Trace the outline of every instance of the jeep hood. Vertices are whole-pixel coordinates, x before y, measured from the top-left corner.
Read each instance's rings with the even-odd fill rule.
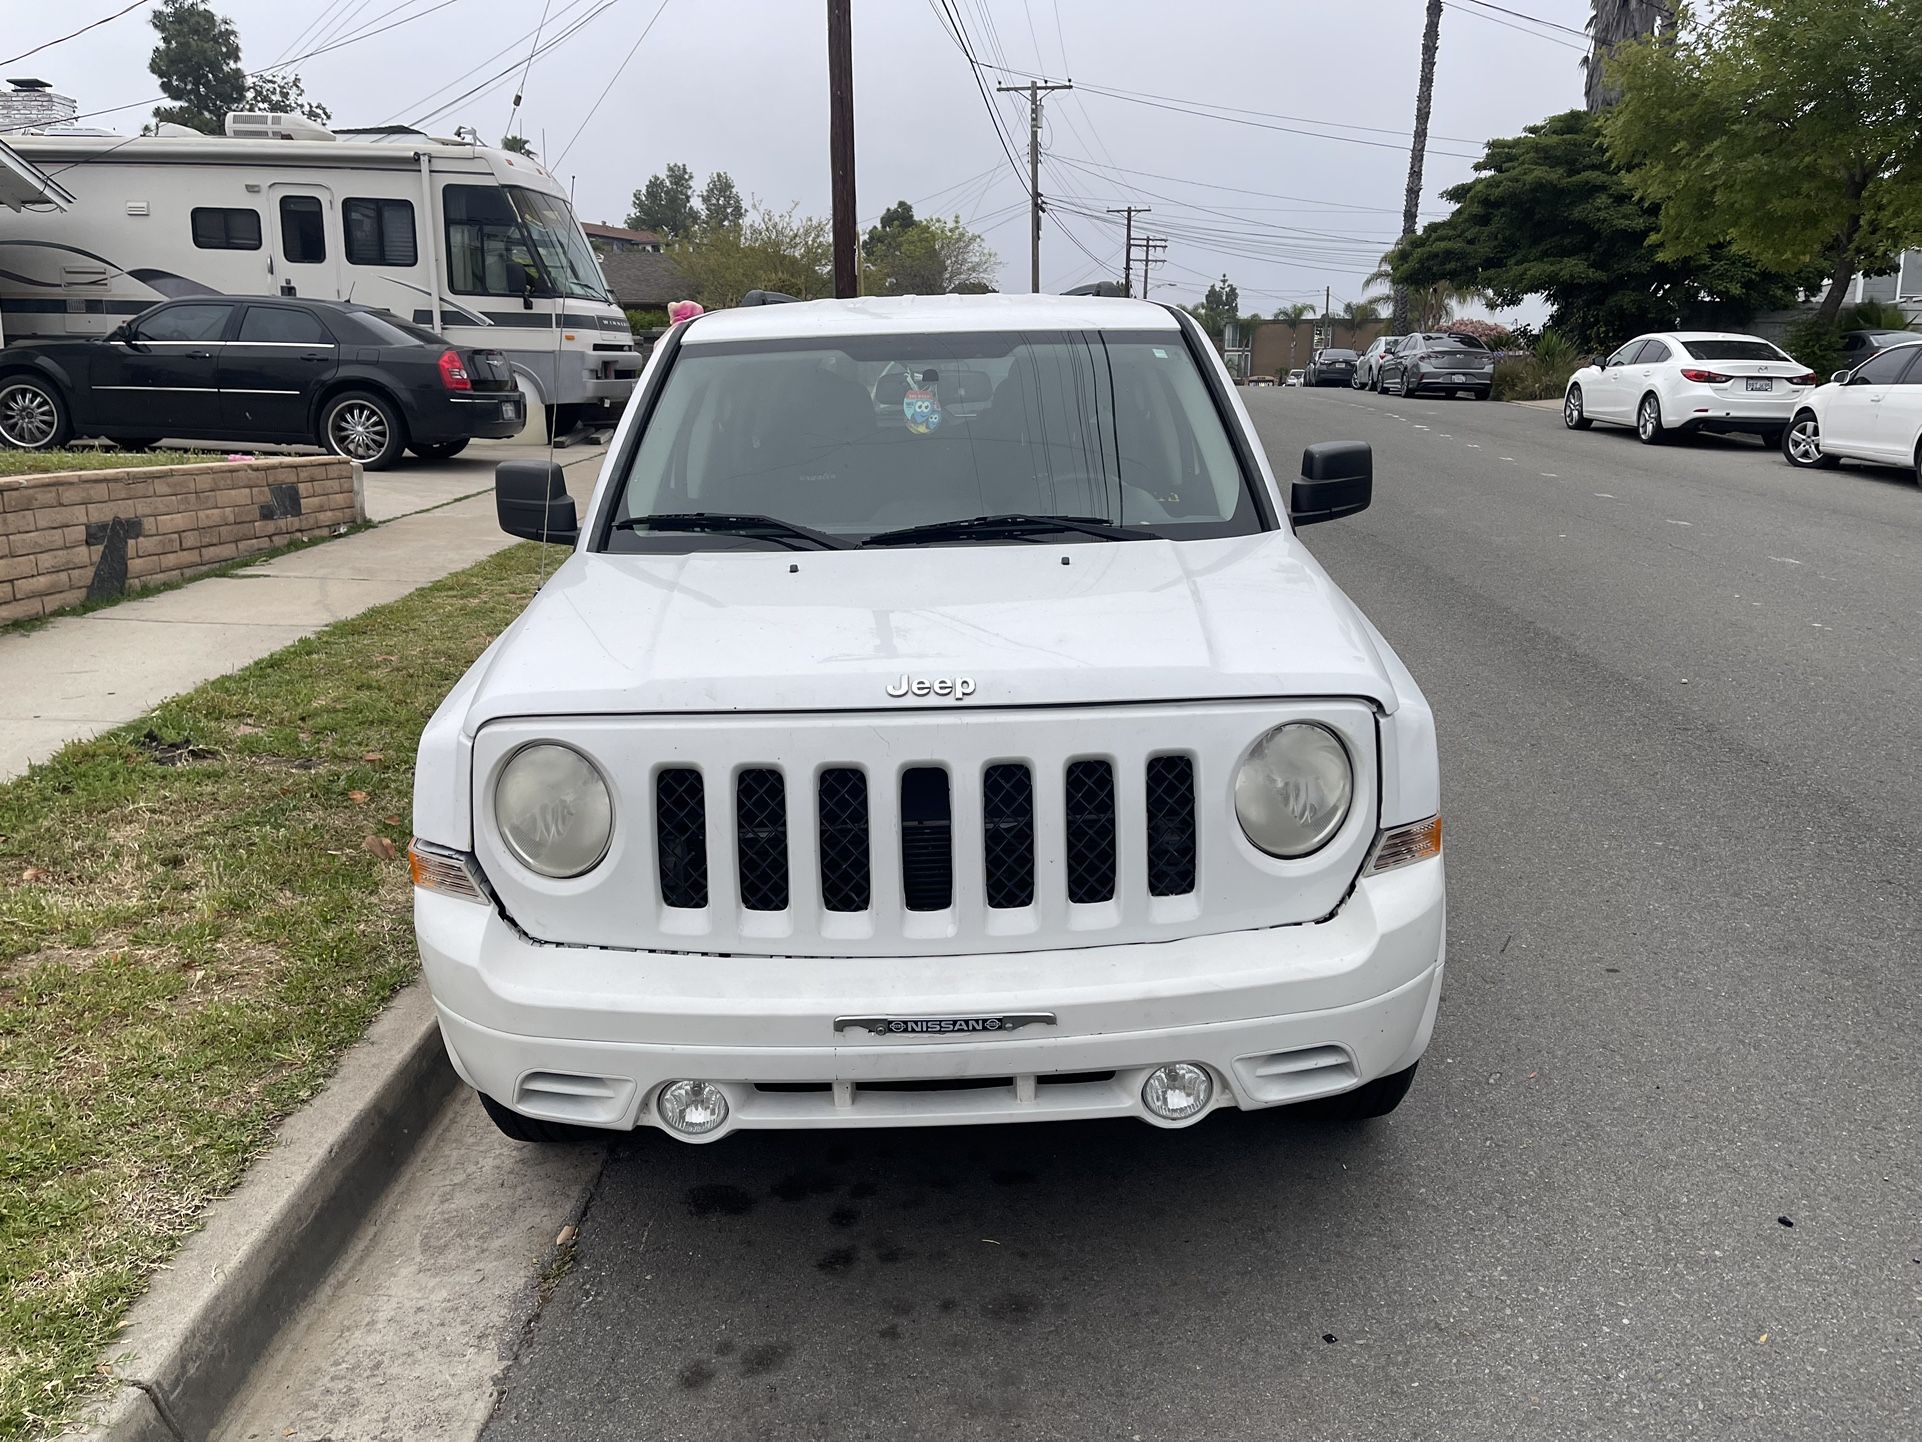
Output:
[[[508,716],[966,708],[1303,696],[1360,696],[1392,712],[1398,701],[1368,626],[1292,534],[1273,532],[1218,541],[953,546],[840,552],[727,550],[675,555],[573,554],[477,668],[465,730]],[[973,682],[970,697],[890,695],[904,680]]]

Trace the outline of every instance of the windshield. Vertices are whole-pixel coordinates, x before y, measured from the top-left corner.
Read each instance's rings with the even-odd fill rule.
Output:
[[[1714,339],[1682,341],[1681,346],[1691,358],[1704,360],[1789,361],[1789,357],[1768,342],[1758,339]]]
[[[519,187],[505,187],[554,288],[569,296],[610,301],[597,261],[569,205],[559,197]]]
[[[1074,516],[1173,540],[1246,534],[1264,529],[1253,494],[1214,401],[1179,332],[943,333],[683,345],[615,495],[608,549],[650,551],[771,545],[764,537],[618,528],[633,517],[703,513],[769,517],[857,542],[885,531],[986,516]],[[1030,543],[1035,536],[943,538],[941,544]],[[1048,543],[1088,543],[1086,533],[1042,533]]]
[[[449,184],[443,190],[450,290],[463,295],[523,296],[531,283],[537,293],[609,301],[598,265],[567,204],[559,198],[518,187]]]

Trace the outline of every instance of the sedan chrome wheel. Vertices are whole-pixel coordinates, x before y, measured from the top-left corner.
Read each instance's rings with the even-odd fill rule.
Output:
[[[47,448],[55,444],[60,425],[58,402],[48,391],[35,382],[23,380],[0,386],[0,442],[11,448],[30,450]]]
[[[364,462],[379,458],[390,447],[391,433],[388,418],[373,402],[353,400],[338,406],[329,417],[328,440],[331,448],[340,454],[354,460]]]
[[[1783,436],[1782,446],[1785,456],[1792,465],[1803,468],[1816,468],[1834,464],[1834,459],[1823,453],[1819,423],[1813,414],[1805,412],[1797,415]]]

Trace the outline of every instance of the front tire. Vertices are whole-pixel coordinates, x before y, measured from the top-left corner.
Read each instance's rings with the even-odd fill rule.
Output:
[[[1813,412],[1803,411],[1797,414],[1782,435],[1782,452],[1789,465],[1799,469],[1819,469],[1834,468],[1838,458],[1824,453],[1822,448],[1819,422]]]
[[[486,1113],[503,1135],[520,1142],[547,1145],[575,1144],[593,1140],[598,1129],[545,1121],[525,1116],[504,1106],[485,1094],[476,1092]]]
[[[396,408],[385,398],[369,391],[346,391],[328,400],[323,408],[318,441],[324,449],[359,463],[365,470],[374,471],[392,467],[406,446],[405,426]]]
[[[1419,1066],[1418,1062],[1401,1071],[1378,1078],[1348,1092],[1303,1103],[1292,1109],[1299,1114],[1319,1120],[1335,1122],[1359,1122],[1387,1115],[1393,1112],[1409,1092]]]
[[[1659,398],[1651,392],[1643,397],[1637,409],[1636,432],[1639,440],[1645,445],[1661,445],[1668,437],[1662,421]]]
[[[0,377],[0,446],[25,451],[53,450],[63,446],[72,436],[71,413],[63,397],[53,384],[30,375]]]
[[[1592,427],[1593,421],[1585,415],[1583,394],[1580,385],[1571,385],[1565,394],[1563,413],[1565,427],[1572,430],[1586,430]]]
[[[451,459],[466,449],[469,443],[468,439],[464,438],[459,440],[429,444],[412,444],[407,448],[418,458],[430,461],[443,461]]]

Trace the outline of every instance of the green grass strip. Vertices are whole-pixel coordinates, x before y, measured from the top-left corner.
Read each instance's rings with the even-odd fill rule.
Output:
[[[64,751],[0,790],[0,1439],[49,1435],[102,1384],[98,1369],[126,1312],[148,1278],[272,1139],[275,1124],[313,1095],[377,1012],[416,972],[406,860],[414,752],[423,723],[474,658],[523,608],[537,585],[536,546],[519,546],[167,702],[145,719]]]

